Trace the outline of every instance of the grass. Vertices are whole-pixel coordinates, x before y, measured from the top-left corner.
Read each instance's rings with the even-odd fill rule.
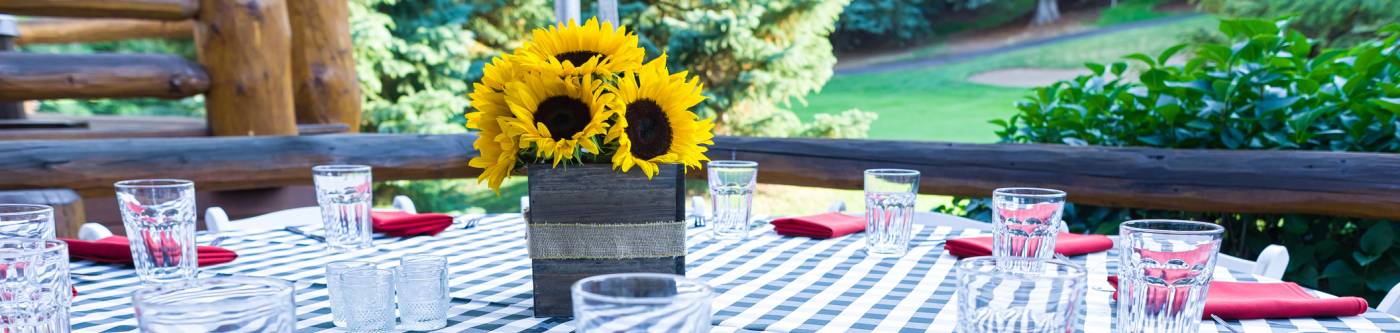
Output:
[[[1161,0],[1120,0],[1117,5],[1103,10],[1095,24],[1099,26],[1107,26],[1168,16],[1172,14],[1158,11],[1155,8],[1160,4]]]

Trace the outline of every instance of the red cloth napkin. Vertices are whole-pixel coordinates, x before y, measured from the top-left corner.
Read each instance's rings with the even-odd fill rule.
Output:
[[[833,238],[864,231],[866,224],[864,217],[846,215],[841,213],[831,212],[822,214],[798,217],[780,218],[772,221],[776,232],[782,235],[816,238]]]
[[[1055,252],[1068,256],[1078,255],[1105,251],[1113,247],[1113,241],[1105,235],[1084,235],[1069,233],[1058,233],[1056,240]],[[946,242],[945,247],[950,254],[961,258],[992,255],[992,236],[984,237],[970,237],[953,239]]]
[[[425,234],[430,235],[435,235],[452,225],[453,217],[449,215],[433,213],[414,214],[398,211],[392,212],[372,212],[371,215],[374,231],[384,233],[389,236],[400,237],[405,237]]]
[[[1308,293],[1299,285],[1289,282],[1268,283],[1212,281],[1207,294],[1202,319],[1209,319],[1212,314],[1228,319],[1274,319],[1308,317],[1335,317],[1360,315],[1366,312],[1369,306],[1366,300],[1358,297],[1342,297],[1327,299],[1318,298]],[[1117,288],[1117,276],[1109,276],[1108,281]]]
[[[87,260],[104,263],[125,264],[129,265],[133,263],[133,259],[128,239],[122,236],[111,236],[95,241],[86,241],[74,239],[61,239],[68,244],[70,258]],[[198,266],[207,266],[231,262],[237,258],[237,253],[224,248],[212,246],[197,246],[197,252]],[[154,252],[158,252],[161,247],[155,245],[155,241],[148,238],[148,246]],[[179,252],[170,255],[161,257],[180,258]],[[166,237],[165,242],[174,242]]]

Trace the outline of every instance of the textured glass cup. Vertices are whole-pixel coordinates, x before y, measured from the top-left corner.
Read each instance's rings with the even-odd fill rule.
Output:
[[[375,264],[370,262],[362,261],[337,261],[326,264],[325,273],[328,291],[328,297],[331,304],[333,323],[336,327],[346,327],[343,308],[340,304],[342,296],[336,295],[341,291],[338,287],[338,279],[334,278],[345,272],[360,269],[371,269],[375,268]]]
[[[580,333],[597,332],[708,332],[711,326],[711,309],[712,289],[706,284],[677,275],[653,273],[625,273],[594,276],[580,280],[572,286],[572,295],[575,330]]]
[[[1117,331],[1122,332],[1155,332],[1170,333],[1197,332],[1201,320],[1206,296],[1224,231],[1223,227],[1212,223],[1174,220],[1134,220],[1120,224],[1117,317]]]
[[[313,167],[313,177],[317,199],[324,225],[324,236],[327,247],[334,251],[342,251],[366,248],[371,246],[372,223],[370,213],[372,203],[371,186],[371,170],[370,166],[354,165],[323,165]]]
[[[1015,257],[1025,257],[1046,259],[1053,257],[1057,236],[1063,223],[1061,219],[1067,193],[1058,190],[1035,188],[1000,188],[993,191],[993,256],[998,258]],[[1035,262],[1014,261],[1016,263],[1033,263]],[[1003,261],[1009,266],[1013,261]],[[1025,269],[1036,270],[1032,267]]]
[[[1074,332],[1080,304],[1084,297],[1087,280],[1087,269],[1062,260],[1017,257],[1005,260],[1035,262],[1017,266],[1037,268],[1033,270],[1008,270],[1000,267],[997,258],[984,256],[960,260],[956,267],[957,280],[958,332],[971,333],[1009,332],[1054,333]]]
[[[912,221],[919,182],[920,173],[914,170],[894,169],[872,169],[864,171],[864,192],[866,200],[866,253],[874,257],[900,257],[906,253],[910,242],[912,230]]]
[[[0,238],[0,281],[0,289],[4,289],[0,296],[0,332],[68,332],[70,328],[69,321],[69,310],[71,303],[71,284],[68,273],[67,245],[63,241],[32,238]]]
[[[438,329],[446,326],[447,309],[449,305],[447,261],[445,257],[424,255],[401,258],[396,281],[397,299],[399,315],[404,330],[425,331]]]
[[[133,293],[133,302],[140,331],[148,333],[185,332],[294,332],[296,324],[293,284],[282,280],[254,277],[222,277],[191,280],[162,284],[150,285]]]
[[[193,182],[187,180],[169,179],[120,181],[115,184],[118,204],[123,220],[137,273],[143,282],[167,282],[193,279],[197,271],[197,255],[194,234],[196,227],[195,202],[195,191]]]
[[[345,272],[333,278],[339,279],[338,284],[341,309],[332,309],[333,312],[343,312],[346,323],[346,330],[353,332],[387,332],[393,329],[396,321],[395,312],[395,274],[392,270],[378,269],[360,269]]]
[[[718,239],[744,239],[748,237],[750,226],[749,220],[758,167],[757,162],[724,160],[707,162],[709,189],[711,196],[712,212],[711,216],[713,220],[711,224],[714,237]]]
[[[0,237],[9,238],[23,238],[52,239],[56,238],[52,207],[44,205],[22,204],[0,204]]]

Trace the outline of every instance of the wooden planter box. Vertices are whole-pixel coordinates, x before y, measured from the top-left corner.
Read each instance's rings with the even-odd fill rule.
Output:
[[[603,274],[637,272],[685,274],[684,173],[681,165],[661,165],[659,174],[649,180],[637,170],[624,174],[614,171],[609,164],[552,167],[548,165],[532,165],[528,167],[530,241],[533,280],[534,312],[535,317],[572,317],[571,285],[582,278]],[[654,225],[659,222],[681,222],[675,229],[667,225],[665,236],[590,243],[581,252],[613,252],[624,244],[680,243],[680,255],[602,259],[594,255],[582,255],[588,259],[542,259],[540,254],[550,252],[538,250],[538,246],[557,245],[557,241],[541,244],[551,238],[538,236],[543,231],[560,224],[589,227],[604,225]]]

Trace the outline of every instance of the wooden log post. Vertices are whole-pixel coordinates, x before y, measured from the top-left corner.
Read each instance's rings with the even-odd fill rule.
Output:
[[[0,0],[0,12],[19,15],[62,17],[90,17],[133,18],[167,20],[180,20],[194,17],[198,9],[198,0]]]
[[[201,63],[205,66],[211,80],[211,86],[206,95],[206,109],[211,135],[223,136],[296,135],[291,74],[292,70],[290,52],[291,36],[285,0],[201,0],[199,19],[195,25],[195,38]]]
[[[0,14],[0,52],[8,53],[14,51],[16,47],[16,40],[19,34],[15,17],[8,15]],[[0,101],[0,121],[22,119],[28,118],[22,101],[16,102],[6,102]]]
[[[193,37],[193,22],[189,20],[175,21],[159,21],[136,19],[35,19],[20,22],[18,26],[20,34],[17,43],[21,45],[39,44],[84,43],[147,38],[158,38],[179,39]]]
[[[116,54],[38,54],[13,52],[7,53],[0,52],[0,101],[14,101],[68,98],[124,98],[139,97],[182,98],[205,92],[210,86],[209,78],[198,65],[179,57],[164,55]]]
[[[348,1],[344,0],[294,0],[287,3],[292,33],[292,63],[296,121],[300,124],[321,124],[340,123],[348,125],[351,132],[358,132],[361,116],[361,93],[356,73],[349,27]]]

